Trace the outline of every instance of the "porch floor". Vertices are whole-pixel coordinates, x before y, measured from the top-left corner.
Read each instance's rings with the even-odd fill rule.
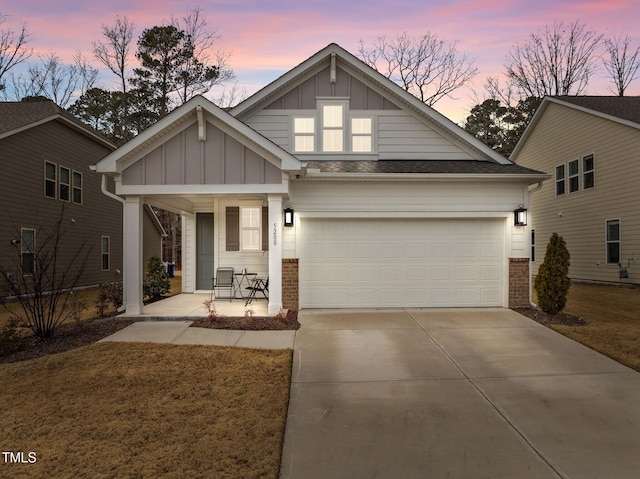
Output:
[[[186,318],[203,318],[207,316],[207,310],[204,303],[212,297],[209,292],[199,292],[191,294],[183,293],[150,304],[144,305],[143,314],[134,317],[139,319]],[[215,309],[218,314],[225,316],[244,316],[246,310],[253,310],[255,316],[268,316],[268,301],[263,298],[252,301],[249,305],[245,306],[243,299],[235,299],[232,301],[223,298],[219,298],[214,303]],[[125,313],[123,316],[130,316]]]

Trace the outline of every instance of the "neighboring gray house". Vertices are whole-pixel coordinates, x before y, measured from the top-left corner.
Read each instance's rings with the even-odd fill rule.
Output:
[[[114,150],[115,146],[99,134],[51,101],[37,102],[0,102],[0,162],[3,172],[0,183],[0,259],[5,269],[16,269],[10,274],[28,273],[34,266],[32,252],[42,246],[45,232],[60,216],[62,208],[66,207],[64,228],[68,230],[58,258],[65,262],[84,243],[90,251],[80,286],[90,286],[121,279],[122,261],[123,204],[116,198],[110,198],[102,192],[102,179],[90,170],[91,165]],[[160,255],[160,236],[155,215],[144,215],[143,223],[147,236],[145,257],[154,254]],[[0,297],[10,294],[6,281],[0,277]],[[113,181],[109,180],[105,185],[108,190],[114,191]]]
[[[116,194],[125,199],[127,314],[143,314],[140,221],[144,202],[182,214],[182,288],[185,293],[211,290],[211,277],[219,266],[245,269],[269,279],[269,313],[285,308],[522,306],[529,304],[529,226],[514,224],[515,211],[529,206],[529,188],[549,177],[544,173],[515,165],[337,45],[332,43],[228,112],[198,95],[97,163],[96,171],[115,180]]]
[[[553,173],[553,179],[531,194],[532,215],[530,221],[534,238],[535,257],[532,263],[532,273],[536,274],[544,258],[546,244],[554,231],[564,237],[571,255],[570,278],[578,280],[631,283],[640,284],[640,97],[574,96],[545,97],[510,158],[520,165]]]

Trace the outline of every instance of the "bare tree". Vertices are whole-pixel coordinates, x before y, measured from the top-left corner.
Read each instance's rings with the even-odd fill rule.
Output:
[[[51,53],[45,57],[40,57],[40,63],[28,66],[27,74],[11,75],[11,90],[16,101],[27,97],[40,97],[49,99],[65,109],[75,96],[80,96],[92,88],[97,78],[98,71],[91,66],[78,50],[74,58],[74,64],[64,64],[56,53]]]
[[[195,95],[209,92],[214,86],[234,79],[235,75],[229,65],[230,53],[214,50],[214,44],[219,38],[215,31],[208,29],[208,23],[205,16],[199,7],[194,7],[183,17],[181,22],[175,18],[172,18],[172,24],[177,28],[185,33],[185,43],[192,53],[188,59],[181,67],[179,83],[180,87],[177,92],[183,104]]]
[[[536,97],[541,98],[547,95],[577,95],[585,91],[591,76],[596,68],[596,51],[602,39],[602,35],[587,29],[585,25],[576,21],[567,26],[562,22],[555,22],[552,28],[546,26],[544,32],[530,34],[528,40],[515,45],[507,55],[505,65],[507,76],[522,92],[524,97]]]
[[[6,15],[0,14],[0,91],[5,89],[5,84],[4,80],[8,72],[17,65],[27,60],[32,55],[33,51],[28,45],[30,35],[27,31],[26,26],[26,22],[22,24],[19,32],[9,29],[2,28],[6,20]]]
[[[638,78],[638,71],[640,67],[640,47],[637,47],[634,51],[631,45],[632,39],[628,36],[617,35],[604,40],[607,55],[603,59],[604,65],[615,87],[615,93],[619,96],[624,96],[626,90],[629,85],[634,79]]]
[[[128,80],[128,74],[127,70],[129,54],[134,31],[134,23],[130,21],[126,16],[122,17],[116,15],[115,24],[111,26],[102,25],[104,41],[93,42],[93,53],[96,59],[104,65],[119,78],[121,86],[122,109],[124,117],[121,124],[122,132],[114,132],[123,138],[129,122],[129,111],[127,86]]]
[[[34,221],[33,234],[26,236],[16,227],[16,239],[12,240],[13,252],[5,250],[0,258],[0,275],[8,284],[10,293],[14,296],[22,309],[23,319],[36,336],[44,338],[52,337],[57,327],[69,316],[68,306],[74,299],[72,292],[79,284],[85,270],[90,249],[84,241],[75,246],[67,240],[70,226],[66,212],[67,207],[63,206],[58,216],[47,222]]]
[[[428,33],[418,38],[410,36],[405,32],[388,41],[385,36],[380,37],[369,47],[360,40],[359,56],[367,64],[430,106],[446,96],[451,96],[452,92],[468,83],[477,73],[473,58],[461,53],[457,49],[457,41],[447,43],[435,34]]]

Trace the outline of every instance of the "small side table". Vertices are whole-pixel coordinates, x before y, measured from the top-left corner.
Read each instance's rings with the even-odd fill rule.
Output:
[[[244,302],[245,298],[243,292],[243,284],[246,284],[245,288],[250,286],[257,275],[257,273],[252,273],[244,271],[240,273],[234,273],[234,278],[235,282],[233,298],[237,298],[238,293],[240,293],[240,297]]]

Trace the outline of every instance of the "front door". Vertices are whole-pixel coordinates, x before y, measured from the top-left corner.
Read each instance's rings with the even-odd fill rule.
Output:
[[[212,279],[215,275],[214,270],[214,213],[196,213],[196,290],[210,290],[212,287]]]

